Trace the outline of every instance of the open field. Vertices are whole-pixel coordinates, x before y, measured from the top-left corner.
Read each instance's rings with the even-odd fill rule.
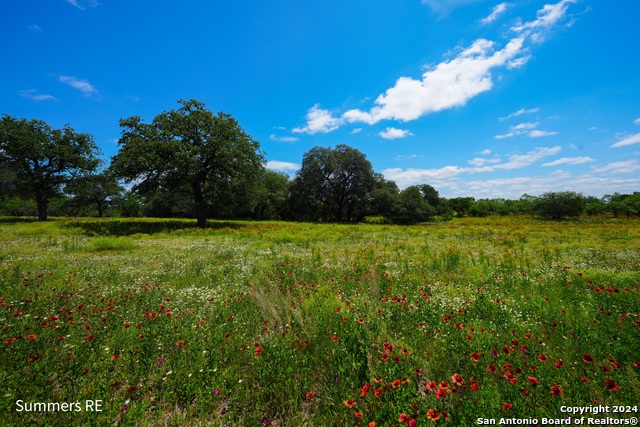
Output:
[[[478,419],[578,417],[560,410],[564,406],[609,405],[609,412],[583,417],[637,418],[640,400],[640,220],[588,219],[552,223],[527,217],[494,217],[412,227],[377,225],[327,225],[272,222],[213,222],[203,231],[190,220],[63,219],[44,222],[0,217],[0,405],[4,425],[153,425],[304,426],[477,425]],[[73,403],[55,412],[29,411],[33,403]],[[86,401],[102,400],[101,412],[86,410]],[[613,413],[620,405],[631,412]]]

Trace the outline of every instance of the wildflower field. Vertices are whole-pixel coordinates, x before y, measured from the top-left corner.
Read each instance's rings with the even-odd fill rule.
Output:
[[[195,227],[195,220],[123,219],[60,219],[44,222],[15,218],[0,218],[0,405],[2,425],[37,425],[392,426],[468,426],[499,419],[530,420],[580,418],[570,408],[608,406],[610,410],[590,417],[629,420],[640,415],[640,220],[603,218],[553,222],[527,217],[492,217],[418,226],[305,224],[277,222],[213,222],[204,230]]]

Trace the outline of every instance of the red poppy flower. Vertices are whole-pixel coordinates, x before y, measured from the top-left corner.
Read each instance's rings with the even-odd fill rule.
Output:
[[[527,379],[534,388],[538,383],[540,381],[536,378],[531,376],[528,376]]]
[[[408,427],[417,427],[417,421],[418,420],[412,419],[407,423]]]
[[[480,386],[476,383],[472,383],[470,386],[470,388],[474,391],[478,391],[480,390]]]
[[[492,373],[496,372],[496,367],[493,365],[489,365],[487,368],[488,372]]]
[[[378,398],[382,396],[384,392],[384,390],[382,389],[376,388],[374,393],[376,398]]]
[[[115,354],[117,355],[112,355],[111,358],[111,360],[116,360],[122,357],[122,354]]]
[[[181,340],[177,342],[176,345],[178,347],[182,346],[186,343],[185,342],[184,340]]]
[[[541,363],[545,363],[546,361],[546,356],[544,354],[540,354],[538,357],[538,359]]]
[[[426,388],[428,391],[432,391],[436,389],[437,387],[437,383],[434,381],[432,381],[426,384]]]
[[[387,361],[389,359],[389,355],[387,353],[383,353],[383,355],[382,355],[380,360],[385,361]]]
[[[397,379],[392,382],[392,386],[394,389],[400,386],[401,384],[400,380],[397,380]]]
[[[376,425],[377,425],[375,421],[371,421],[373,422],[369,422],[368,427],[376,427]]]
[[[256,347],[254,353],[256,355],[260,355],[263,351],[262,347]]]
[[[446,381],[442,381],[439,385],[440,390],[441,389],[445,389],[445,390],[449,388],[450,386]]]
[[[406,423],[407,422],[411,419],[410,415],[403,413],[401,413],[399,418],[399,422],[402,424]]]
[[[609,390],[614,391],[618,391],[619,389],[619,385],[613,380],[612,380],[608,379],[610,380],[605,380],[605,385]]]
[[[507,402],[502,405],[502,409],[505,410],[510,410],[512,408],[512,404]]]
[[[559,369],[563,367],[564,366],[564,362],[560,359],[558,359],[555,363],[555,367]]]
[[[356,411],[355,416],[360,419],[363,418],[363,414],[361,412],[357,412]]]
[[[479,362],[481,355],[479,353],[475,352],[470,355],[471,359],[475,362]]]
[[[344,402],[345,406],[349,407],[347,408],[352,408],[355,403],[355,400],[345,400]]]
[[[32,340],[37,338],[37,335],[33,334],[31,334],[27,336],[28,341],[29,340]]]
[[[308,400],[312,398],[315,394],[314,391],[311,391],[309,392],[305,395],[306,400],[307,399]]]
[[[336,342],[337,342],[339,338],[335,335],[333,335],[332,338],[333,341]]]
[[[446,390],[444,389],[438,389],[435,394],[436,398],[441,399],[445,397],[446,395]]]
[[[594,361],[593,357],[589,354],[583,354],[583,356],[582,360],[586,363],[593,363]]]

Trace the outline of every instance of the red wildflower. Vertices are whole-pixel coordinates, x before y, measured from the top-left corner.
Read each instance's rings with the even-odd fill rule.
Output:
[[[256,347],[256,348],[254,352],[255,355],[260,355],[263,351],[262,347]]]
[[[538,383],[540,381],[536,378],[531,376],[528,376],[527,379],[534,388]]]
[[[352,408],[355,403],[355,400],[345,400],[344,403],[348,408]]]
[[[410,351],[405,348],[402,348],[404,349],[400,352],[404,355],[409,355],[410,353]]]
[[[493,365],[489,365],[487,368],[488,372],[492,373],[496,372],[496,367]]]
[[[111,360],[116,360],[122,357],[122,354],[115,354],[117,355],[112,355],[111,358]]]
[[[185,342],[184,340],[181,340],[177,342],[176,345],[178,347],[182,346],[186,343]]]
[[[308,400],[312,398],[315,394],[315,392],[313,391],[311,391],[309,392],[305,395],[306,400],[307,399]]]
[[[387,353],[383,353],[383,355],[382,355],[380,360],[385,361],[387,361],[389,359],[389,355]]]
[[[586,363],[593,363],[594,361],[593,357],[589,354],[583,354],[583,356],[582,360]]]
[[[90,372],[90,369],[88,368],[86,369],[81,373],[77,376],[80,377],[81,377],[85,375]]]
[[[613,380],[612,380],[608,379],[610,380],[605,380],[605,385],[609,390],[614,391],[618,391],[619,389],[619,385]]]
[[[471,359],[475,362],[479,362],[481,355],[479,353],[475,352],[470,355]]]
[[[366,384],[362,387],[360,395],[362,397],[366,395],[369,391],[370,389],[370,385],[368,384]]]
[[[436,389],[437,387],[437,383],[434,381],[432,381],[426,384],[426,388],[428,391],[432,391]]]
[[[403,413],[401,413],[399,418],[399,422],[402,424],[404,424],[407,422],[411,419],[410,415]]]
[[[476,383],[472,383],[470,386],[471,389],[475,391],[479,391],[480,390],[480,386]]]
[[[441,399],[445,397],[446,395],[446,390],[444,389],[438,389],[435,394],[436,398]]]
[[[462,376],[459,374],[454,374],[452,377],[452,381],[455,385],[460,386],[461,386],[464,384],[464,380]]]
[[[392,387],[395,388],[399,387],[401,384],[400,380],[397,380],[397,379],[392,382]]]
[[[37,338],[37,335],[33,334],[31,334],[27,336],[28,341],[29,340],[32,340]]]
[[[429,409],[429,410],[427,413],[427,417],[433,421],[435,421],[439,419],[440,418],[440,414],[434,409]]]
[[[108,385],[112,388],[113,388],[118,386],[122,384],[121,382],[115,382]]]
[[[559,369],[563,367],[564,366],[564,362],[560,359],[558,359],[555,363],[555,367]]]
[[[377,425],[375,421],[371,421],[373,422],[369,422],[368,427],[376,427],[376,425]]]
[[[417,421],[418,420],[412,419],[407,423],[408,427],[417,427]]]
[[[555,396],[562,396],[563,394],[561,387],[557,385],[553,385],[550,389],[551,390],[551,394]]]
[[[332,338],[333,341],[336,342],[338,341],[338,337],[335,335],[333,335]]]
[[[384,390],[382,389],[376,388],[375,391],[375,397],[378,398],[382,396],[384,392]]]
[[[361,412],[357,412],[356,411],[355,416],[360,419],[363,418],[363,414]]]
[[[138,390],[138,386],[131,386],[127,388],[127,392],[132,392]]]
[[[440,390],[441,389],[447,390],[450,386],[446,381],[442,381],[439,385]]]
[[[507,402],[502,405],[502,409],[505,410],[510,410],[512,408],[512,404]]]
[[[544,354],[540,354],[538,357],[538,359],[541,363],[545,363],[546,361],[546,356]]]

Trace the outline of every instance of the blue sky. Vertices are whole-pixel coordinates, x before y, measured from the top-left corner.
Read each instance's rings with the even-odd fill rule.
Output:
[[[366,154],[376,170],[403,187],[424,183],[432,185],[444,196],[507,197],[571,190],[598,197],[608,193],[640,191],[640,2],[592,0],[416,0],[322,1],[293,0],[217,2],[204,1],[44,0],[3,0],[0,4],[0,52],[4,62],[0,68],[0,112],[17,117],[39,118],[58,128],[68,122],[76,131],[92,133],[107,159],[117,152],[121,118],[137,115],[148,121],[160,112],[180,107],[176,100],[193,98],[203,101],[210,110],[228,112],[261,144],[270,168],[295,173],[304,153],[314,146],[351,145]]]

